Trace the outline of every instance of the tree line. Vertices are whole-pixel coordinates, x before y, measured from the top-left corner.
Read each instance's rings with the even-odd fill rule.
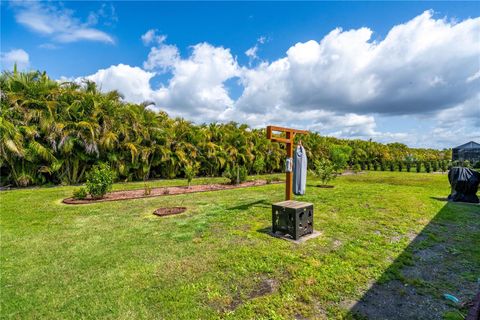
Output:
[[[76,184],[85,181],[86,174],[94,164],[108,163],[115,173],[118,180],[145,180],[153,178],[170,178],[190,176],[220,176],[238,166],[249,174],[273,173],[283,171],[285,153],[284,146],[268,140],[264,129],[253,129],[246,125],[232,122],[223,124],[215,123],[198,125],[181,118],[171,118],[164,112],[151,111],[149,102],[138,104],[125,102],[117,90],[102,94],[94,82],[86,81],[81,83],[53,81],[45,72],[14,72],[3,71],[0,77],[1,99],[0,130],[0,173],[2,185],[25,186],[47,184]],[[417,149],[398,143],[383,144],[371,141],[338,139],[313,132],[301,137],[311,165],[317,160],[322,159],[334,162],[339,166],[370,166],[393,162],[444,161],[451,159],[451,150]]]

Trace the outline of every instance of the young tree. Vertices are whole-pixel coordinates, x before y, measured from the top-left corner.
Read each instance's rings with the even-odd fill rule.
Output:
[[[190,165],[186,166],[184,171],[186,179],[187,179],[188,187],[190,187],[191,183],[191,182],[198,172],[198,166],[196,165]]]
[[[322,183],[322,185],[326,185],[332,180],[336,178],[337,174],[338,174],[334,164],[332,164],[329,160],[323,159],[319,160],[315,160],[314,163],[314,170],[312,170],[312,174],[316,177],[320,179]]]

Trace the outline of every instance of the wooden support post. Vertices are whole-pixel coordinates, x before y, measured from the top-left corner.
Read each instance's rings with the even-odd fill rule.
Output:
[[[308,134],[308,131],[274,126],[267,126],[267,138],[272,141],[275,142],[285,143],[286,145],[287,158],[293,158],[293,148],[295,135],[296,133],[301,134]],[[285,200],[291,200],[292,196],[293,172],[286,172],[286,177]],[[273,136],[273,131],[281,132],[285,132],[286,136],[285,138]]]

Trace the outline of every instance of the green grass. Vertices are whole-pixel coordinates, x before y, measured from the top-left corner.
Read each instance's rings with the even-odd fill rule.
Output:
[[[185,319],[233,318],[238,319],[291,319],[296,316],[336,319],[350,316],[345,301],[355,301],[365,293],[372,282],[395,276],[394,260],[410,263],[406,250],[413,237],[432,221],[442,209],[448,222],[468,224],[474,217],[479,221],[480,206],[450,204],[430,198],[448,196],[449,187],[446,175],[386,172],[369,172],[364,174],[340,177],[334,181],[335,189],[316,188],[317,181],[309,178],[306,195],[295,199],[315,203],[315,229],[321,232],[321,236],[299,245],[271,237],[265,233],[271,222],[271,203],[283,200],[284,185],[270,185],[251,188],[72,206],[62,204],[60,200],[70,196],[75,187],[40,188],[0,192],[1,216],[1,318],[34,319],[42,318]],[[475,229],[464,228],[469,245],[458,246],[453,253],[462,256],[470,262],[480,261],[480,253],[475,244],[480,243],[480,236]],[[154,209],[166,206],[186,206],[189,210],[183,215],[161,218],[152,215]],[[150,186],[185,185],[185,180],[151,181]],[[266,280],[276,282],[276,290],[265,294],[259,289]],[[143,183],[116,184],[114,190],[143,188]],[[475,282],[476,268],[467,269],[464,276]],[[222,178],[197,179],[193,183],[220,182]],[[441,240],[439,235],[433,235],[426,240],[433,242]]]

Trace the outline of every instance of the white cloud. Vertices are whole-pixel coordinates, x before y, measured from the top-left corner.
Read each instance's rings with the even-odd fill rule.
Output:
[[[256,45],[252,47],[245,51],[245,53],[249,58],[254,59],[258,58],[257,54],[258,48],[257,43]]]
[[[432,12],[426,11],[421,15],[404,24],[393,27],[382,42],[371,41],[372,31],[367,28],[345,31],[335,29],[318,42],[314,40],[292,46],[285,57],[267,64],[261,64],[256,69],[248,70],[243,78],[245,89],[237,105],[240,109],[255,110],[259,113],[268,112],[268,108],[275,106],[293,110],[303,110],[320,109],[341,112],[390,114],[416,114],[449,108],[467,99],[479,90],[479,83],[474,81],[467,82],[479,69],[480,47],[478,37],[480,33],[480,18],[466,20],[457,24],[452,24],[443,19],[436,20],[432,18]]]
[[[177,47],[173,45],[168,45],[162,44],[158,47],[152,47],[148,55],[147,61],[143,62],[143,67],[147,70],[152,70],[156,69],[159,71],[163,72],[171,68],[180,59],[179,54]]]
[[[250,48],[245,51],[245,55],[249,58],[249,66],[251,66],[254,61],[260,59],[257,54],[259,49],[259,45],[264,44],[267,40],[268,39],[264,36],[262,36],[258,38],[256,43],[254,46]]]
[[[158,34],[156,29],[151,29],[141,36],[142,42],[145,44],[143,45],[148,45],[153,43],[157,43],[159,44],[163,43],[166,39],[167,37],[166,35]]]
[[[66,43],[80,41],[95,41],[113,44],[115,42],[112,36],[92,26],[98,23],[98,18],[106,16],[104,5],[97,13],[90,13],[87,22],[83,22],[76,18],[73,11],[65,8],[60,4],[56,6],[51,3],[44,3],[35,1],[31,2],[27,1],[21,1],[17,2],[11,2],[16,10],[15,18],[17,22],[38,33],[49,37],[54,41]],[[112,5],[112,13],[114,14],[114,10]],[[115,15],[112,19],[116,19]]]
[[[95,82],[99,85],[101,90],[105,92],[116,90],[120,92],[124,96],[125,100],[132,102],[139,103],[146,101],[151,101],[152,95],[152,91],[150,85],[150,81],[154,75],[154,73],[148,72],[138,67],[132,67],[128,65],[120,64],[115,66],[112,66],[106,69],[101,69],[94,74],[84,77],[84,78]],[[83,80],[79,77],[78,82]]]
[[[261,61],[255,66],[239,66],[230,49],[203,43],[193,46],[189,57],[182,57],[177,47],[165,43],[166,36],[158,35],[156,30],[149,30],[142,37],[143,42],[152,46],[142,68],[120,65],[101,70],[90,78],[102,81],[104,88],[119,89],[130,101],[153,100],[157,106],[175,116],[182,116],[198,123],[206,121],[229,121],[246,122],[255,127],[273,124],[302,127],[341,137],[405,142],[418,146],[447,146],[459,139],[466,140],[480,136],[480,96],[480,59],[480,18],[469,19],[455,23],[433,18],[433,12],[427,11],[407,22],[393,27],[382,40],[372,41],[372,30],[365,28],[344,31],[340,29],[333,30],[322,39],[297,43],[288,49],[285,56],[271,62]],[[377,129],[376,120],[404,114],[419,119],[427,116],[432,129],[428,132],[411,128],[402,132],[389,132]],[[158,88],[151,88],[150,81],[153,77],[166,71],[172,72],[167,81]],[[240,97],[234,100],[227,84],[236,79],[241,83]],[[245,53],[252,59],[258,59],[258,45],[266,42],[263,37]]]
[[[24,70],[28,68],[30,64],[29,55],[25,50],[21,49],[14,49],[4,53],[1,53],[1,61],[2,69],[7,70],[13,70],[14,64],[16,64],[19,71],[20,70]]]

